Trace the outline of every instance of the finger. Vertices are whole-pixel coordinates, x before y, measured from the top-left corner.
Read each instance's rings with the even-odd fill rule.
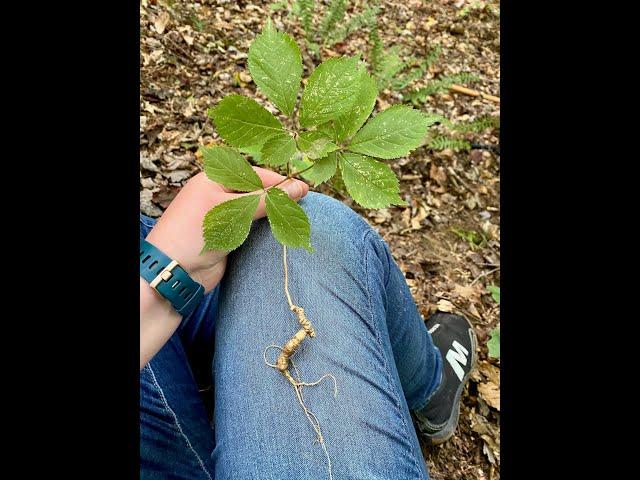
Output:
[[[278,188],[284,191],[293,201],[298,201],[308,193],[309,187],[308,185],[301,181],[296,179],[287,179],[281,184],[273,188]],[[265,195],[264,191],[256,191],[256,192],[237,194],[229,194],[229,199],[247,195],[260,195],[260,200],[257,208],[254,214],[253,219],[255,220],[266,216],[265,201]]]
[[[286,177],[277,173],[277,172],[259,167],[254,166],[253,168],[260,178],[264,187],[267,188],[272,186],[284,180]]]

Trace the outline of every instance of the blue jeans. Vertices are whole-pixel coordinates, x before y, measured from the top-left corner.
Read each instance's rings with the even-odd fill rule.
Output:
[[[312,480],[328,478],[326,458],[289,382],[276,370],[264,364],[263,351],[269,344],[283,345],[300,327],[288,307],[283,288],[282,248],[272,236],[266,218],[255,222],[248,240],[229,256],[226,273],[221,282],[140,373],[141,479],[209,479]],[[331,380],[304,390],[305,403],[318,417],[329,454],[335,479],[429,479],[409,411],[423,407],[440,382],[442,360],[415,305],[405,281],[383,240],[359,215],[335,199],[311,191],[300,203],[311,220],[313,255],[302,249],[288,249],[289,286],[294,303],[303,306],[318,335],[304,341],[294,358],[303,380],[312,381],[329,372],[337,379],[338,395],[334,398]],[[213,418],[210,422],[202,395],[213,396]],[[141,215],[141,238],[147,235],[153,220]],[[273,349],[267,359],[273,363],[278,352]]]

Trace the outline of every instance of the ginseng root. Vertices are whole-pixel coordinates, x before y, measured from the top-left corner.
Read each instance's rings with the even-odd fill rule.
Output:
[[[316,333],[311,323],[306,316],[303,308],[294,304],[291,298],[288,287],[288,271],[286,246],[283,246],[284,280],[284,289],[291,311],[295,313],[301,327],[292,338],[287,341],[283,347],[276,345],[269,345],[263,352],[264,360],[266,364],[278,370],[289,382],[294,388],[297,399],[316,434],[316,439],[321,446],[327,459],[329,480],[333,480],[331,461],[321,430],[319,421],[314,413],[310,411],[304,402],[302,388],[319,385],[325,378],[332,378],[334,385],[334,398],[337,394],[337,383],[335,377],[330,374],[326,374],[314,382],[303,382],[292,358],[307,336],[312,338],[316,337]],[[267,351],[273,347],[281,352],[275,364],[270,363],[267,359]],[[291,374],[290,368],[294,369],[297,379]]]

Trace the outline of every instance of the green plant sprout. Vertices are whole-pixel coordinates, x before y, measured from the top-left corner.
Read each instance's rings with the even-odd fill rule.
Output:
[[[311,73],[299,101],[298,94],[302,78],[302,61],[299,47],[291,37],[276,30],[270,21],[250,46],[248,58],[249,71],[255,83],[280,112],[291,119],[291,128],[285,127],[278,118],[253,99],[235,94],[227,96],[208,112],[220,136],[228,146],[202,147],[205,174],[212,180],[238,192],[256,192],[217,205],[206,214],[203,224],[205,250],[234,250],[242,244],[249,234],[253,216],[260,200],[264,195],[268,220],[275,238],[284,246],[313,250],[310,241],[311,226],[302,208],[275,185],[266,189],[241,151],[253,153],[265,167],[285,167],[289,178],[301,177],[315,186],[327,181],[339,172],[349,195],[364,208],[382,208],[392,205],[405,205],[399,194],[399,181],[389,166],[381,161],[405,156],[423,143],[429,126],[438,121],[438,116],[430,115],[405,105],[394,105],[370,118],[378,93],[376,84],[358,57],[329,58]]]

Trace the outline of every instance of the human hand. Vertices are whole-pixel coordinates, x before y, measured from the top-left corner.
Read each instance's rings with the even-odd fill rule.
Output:
[[[213,206],[245,194],[235,193],[212,181],[202,172],[190,179],[174,199],[148,235],[147,240],[181,265],[194,280],[202,284],[207,292],[213,289],[220,281],[225,271],[227,251],[208,251],[201,254],[204,244],[202,232],[202,223],[206,214]],[[309,186],[300,180],[291,179],[285,181],[277,187],[285,191],[295,202],[308,194]],[[254,167],[265,189],[281,182],[287,178],[272,171]],[[254,220],[265,216],[265,205],[263,197],[254,215]]]

